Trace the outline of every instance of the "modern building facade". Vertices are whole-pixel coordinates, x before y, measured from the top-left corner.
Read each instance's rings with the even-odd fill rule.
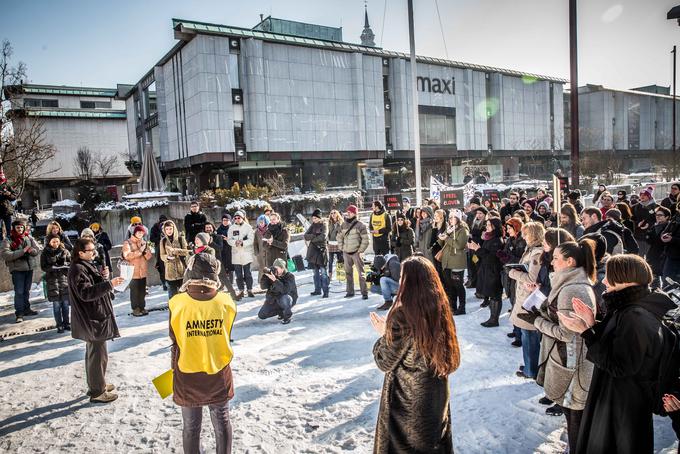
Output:
[[[587,85],[579,88],[579,132],[580,148],[583,157],[609,159],[614,155],[618,165],[614,166],[618,172],[651,171],[672,157],[673,122],[672,117],[673,98],[667,87],[649,86],[626,90],[609,89],[600,85]],[[570,148],[569,133],[570,125],[569,120],[570,98],[565,94],[565,125],[567,141],[566,146]],[[676,122],[676,131],[680,131],[680,103],[676,102],[677,115]]]
[[[259,183],[270,172],[284,173],[290,182],[306,190],[319,180],[330,186],[377,184],[365,173],[370,169],[382,169],[382,181],[403,187],[412,175],[414,140],[411,126],[410,65],[407,55],[371,46],[343,42],[340,29],[267,17],[253,29],[173,19],[173,29],[178,42],[135,86],[119,86],[118,96],[126,101],[130,150],[140,158],[145,143],[152,143],[170,188],[195,192],[204,188],[230,185],[233,181]],[[425,171],[449,180],[461,179],[466,172],[488,171],[496,180],[526,175],[543,176],[565,165],[563,109],[563,79],[434,58],[418,57],[418,88],[421,153]],[[362,42],[373,42],[366,16]]]
[[[8,114],[15,128],[27,127],[29,122],[40,122],[44,131],[44,141],[53,145],[57,149],[54,158],[41,164],[40,171],[29,183],[23,195],[23,207],[33,207],[38,200],[43,205],[67,198],[74,198],[77,191],[75,185],[82,177],[74,162],[79,148],[87,147],[93,158],[116,156],[116,162],[105,177],[100,176],[97,166],[93,164],[93,175],[100,186],[121,185],[129,181],[131,174],[124,164],[128,155],[128,148],[125,103],[115,98],[117,89],[26,84],[6,87],[6,96],[11,99],[11,110]]]

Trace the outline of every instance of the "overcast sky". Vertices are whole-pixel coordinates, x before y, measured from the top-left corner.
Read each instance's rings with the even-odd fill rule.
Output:
[[[202,1],[180,0],[29,0],[19,1],[0,0],[0,38],[10,39],[15,51],[15,58],[28,64],[30,83],[114,87],[118,83],[136,83],[175,43],[171,26],[172,17],[252,28],[259,21],[259,14],[343,28],[343,40],[357,43],[363,27],[364,0],[208,0]],[[569,74],[568,0],[438,0],[444,38],[440,29],[435,0],[415,0],[416,46],[418,54],[566,78]],[[671,48],[680,42],[680,28],[676,21],[666,20],[666,12],[680,0],[579,0],[579,86],[589,82],[614,88],[630,88],[653,84],[668,86],[671,82]],[[377,45],[386,49],[408,52],[406,0],[368,0],[368,10]]]

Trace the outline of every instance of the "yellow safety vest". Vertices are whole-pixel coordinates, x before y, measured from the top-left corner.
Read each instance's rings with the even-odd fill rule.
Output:
[[[371,224],[372,230],[378,231],[386,227],[387,221],[386,223],[387,214],[385,211],[382,215],[376,215],[374,212],[371,216]],[[379,237],[384,234],[378,233],[373,233],[373,237]]]
[[[228,294],[219,292],[212,300],[198,301],[193,299],[186,293],[180,293],[174,296],[169,302],[169,308],[171,312],[170,322],[179,350],[178,366],[180,371],[186,373],[204,372],[208,374],[215,374],[221,370],[230,363],[233,356],[233,351],[229,343],[231,331],[236,314],[236,306]]]

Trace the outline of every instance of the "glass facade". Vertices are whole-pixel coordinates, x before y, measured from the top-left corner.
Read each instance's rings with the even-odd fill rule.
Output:
[[[455,115],[427,113],[419,113],[420,143],[424,145],[456,145]]]
[[[24,101],[24,107],[33,107],[54,108],[58,108],[58,100],[43,99],[27,98]]]
[[[640,102],[634,102],[628,105],[628,149],[633,150],[640,150]]]

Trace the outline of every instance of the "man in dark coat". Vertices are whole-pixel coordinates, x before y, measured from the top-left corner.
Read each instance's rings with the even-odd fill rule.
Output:
[[[221,223],[215,232],[222,237],[223,245],[221,257],[219,257],[221,263],[220,274],[220,281],[224,284],[228,282],[229,286],[233,287],[234,273],[234,267],[232,263],[232,249],[227,240],[230,225],[232,218],[228,213],[223,213]]]
[[[643,190],[639,193],[640,201],[632,207],[633,220],[635,224],[635,230],[634,235],[639,245],[639,255],[644,258],[649,248],[648,244],[645,240],[646,230],[645,225],[648,228],[654,225],[655,221],[655,210],[658,205],[653,197],[653,188],[648,188]]]
[[[312,223],[304,234],[304,239],[308,244],[306,258],[309,266],[313,268],[314,274],[313,273],[314,291],[310,294],[314,296],[322,295],[323,298],[329,298],[329,288],[330,280],[326,269],[328,261],[327,246],[327,229],[322,217],[321,210],[317,209],[312,213]]]
[[[661,317],[675,306],[668,296],[659,292],[650,292],[646,286],[639,285],[603,294],[608,311],[603,320],[581,334],[587,346],[587,359],[595,365],[586,405],[582,416],[576,454],[605,453],[629,454],[650,453],[654,451],[654,437],[652,417],[656,395],[652,385],[657,379],[663,348],[663,341],[659,333],[661,329]]]
[[[509,195],[509,203],[501,208],[500,213],[501,219],[505,222],[512,217],[515,211],[522,209],[519,203],[519,194],[516,192],[511,192]]]
[[[72,337],[86,342],[85,364],[88,389],[88,393],[91,402],[104,403],[113,402],[118,396],[112,392],[115,386],[105,383],[105,373],[108,360],[106,341],[120,337],[113,310],[111,299],[114,286],[122,284],[124,280],[120,276],[109,281],[110,273],[108,269],[100,273],[91,262],[96,249],[93,241],[88,238],[80,238],[76,242],[73,252],[72,263],[68,272],[69,295],[71,307],[71,319]]]
[[[292,307],[296,304],[298,297],[296,282],[293,274],[287,271],[286,263],[283,259],[277,258],[268,273],[264,272],[260,279],[260,287],[266,290],[266,294],[265,301],[258,314],[259,319],[266,319],[277,315],[283,324],[290,323],[292,316]]]
[[[14,213],[14,208],[12,204],[12,201],[16,200],[17,196],[16,192],[8,183],[3,170],[0,166],[0,240],[1,242],[4,238],[2,230],[2,226],[4,223],[6,235],[9,237],[11,231],[12,217]]]
[[[661,201],[661,205],[671,211],[671,215],[675,215],[676,211],[677,204],[680,200],[680,183],[673,183],[671,186],[669,195]]]
[[[196,235],[204,231],[204,227],[207,220],[206,216],[200,210],[199,202],[193,201],[190,206],[190,212],[185,216],[184,220],[185,234],[187,242],[193,243]]]
[[[168,217],[163,214],[159,216],[159,221],[152,226],[149,236],[149,240],[154,244],[156,253],[156,260],[155,267],[159,274],[160,278],[164,291],[167,291],[167,286],[165,278],[165,266],[164,262],[160,259],[160,242],[163,236],[162,228],[163,222],[164,224]]]

